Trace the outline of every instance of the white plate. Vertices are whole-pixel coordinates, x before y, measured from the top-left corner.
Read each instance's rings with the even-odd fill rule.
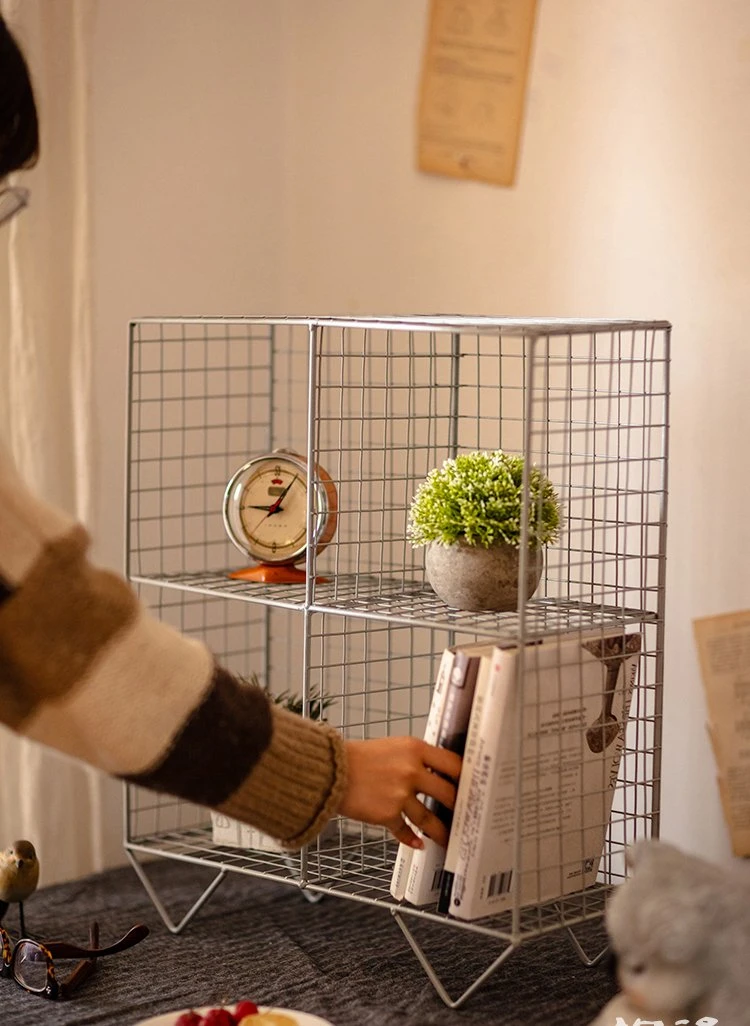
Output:
[[[259,1006],[259,1011],[264,1012],[272,1011],[286,1014],[294,1018],[297,1026],[333,1026],[330,1022],[309,1013],[273,1006]],[[190,1009],[186,1008],[155,1017],[136,1024],[134,1026],[173,1026],[179,1016]],[[221,1007],[219,1006],[204,1006],[206,1007],[192,1009],[199,1014],[204,1014],[212,1007]],[[233,1011],[238,1001],[233,1004],[224,1006],[228,1011]]]

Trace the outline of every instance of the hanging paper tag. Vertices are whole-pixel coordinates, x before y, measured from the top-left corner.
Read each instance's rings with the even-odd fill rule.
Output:
[[[514,182],[537,0],[431,0],[429,28],[423,65],[418,128],[418,166],[421,171],[509,186]]]

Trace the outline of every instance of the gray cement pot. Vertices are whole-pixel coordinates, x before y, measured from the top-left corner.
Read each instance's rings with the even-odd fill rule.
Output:
[[[469,611],[511,611],[518,607],[518,592],[519,554],[517,549],[505,543],[499,543],[489,548],[469,545],[460,540],[448,546],[432,542],[427,548],[425,562],[427,579],[438,596],[451,608]],[[538,586],[542,571],[542,555],[539,551],[530,553],[527,570],[526,597],[530,598]]]

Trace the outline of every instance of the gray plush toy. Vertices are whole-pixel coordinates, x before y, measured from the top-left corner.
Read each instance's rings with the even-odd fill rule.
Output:
[[[591,1026],[634,1026],[653,1023],[715,1026],[750,1026],[750,869],[742,863],[725,869],[688,854],[662,841],[640,841],[629,849],[626,858],[630,872],[628,880],[614,891],[607,910],[606,925],[617,962],[621,992],[602,1011]]]

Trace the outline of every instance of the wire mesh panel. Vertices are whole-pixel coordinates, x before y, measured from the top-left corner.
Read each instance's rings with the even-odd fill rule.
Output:
[[[464,922],[429,905],[399,905],[400,912],[514,940],[602,914],[607,886],[623,877],[625,845],[658,832],[667,467],[669,325],[665,323],[512,321],[483,318],[240,318],[175,319],[135,321],[131,327],[128,546],[128,572],[159,616],[205,641],[232,670],[260,681],[277,699],[299,694],[303,714],[321,713],[349,739],[423,733],[443,649],[481,641],[518,653],[513,686],[516,787],[513,798],[514,852],[496,880],[507,883],[510,900],[497,915]],[[522,549],[521,561],[538,561],[541,584],[507,613],[469,612],[448,607],[426,582],[423,549],[411,547],[407,533],[410,502],[427,473],[458,454],[498,449],[519,455],[549,478],[561,502],[559,539],[545,550]],[[342,820],[298,856],[213,843],[208,812],[130,789],[126,840],[130,848],[298,882],[309,888],[394,907],[389,890],[396,847],[384,832]],[[229,576],[255,561],[229,540],[223,517],[227,483],[246,461],[282,449],[300,454],[309,475],[305,513],[308,531],[320,514],[321,481],[335,512],[335,532],[299,557],[300,581],[282,584]],[[591,749],[591,730],[607,727],[612,708],[620,708],[617,760],[611,773],[577,785],[566,806],[562,786]],[[542,667],[541,651],[578,645],[578,677]],[[615,676],[605,643],[632,646],[633,677]],[[521,538],[528,538],[541,514],[527,489],[521,514]],[[583,822],[593,824],[603,839],[590,866]],[[256,514],[258,524],[277,508],[282,479]],[[574,703],[598,708],[597,724],[575,720]],[[587,677],[582,668],[593,652],[600,676]],[[557,774],[557,799],[549,798],[549,773]]]
[[[423,552],[409,547],[406,528],[410,499],[427,473],[448,457],[474,450],[501,450],[524,454],[551,479],[562,500],[564,516],[560,542],[548,551],[542,583],[525,615],[527,632],[537,624],[541,633],[586,623],[588,615],[638,618],[644,611],[657,612],[664,513],[667,405],[665,328],[636,328],[543,334],[526,325],[526,334],[514,333],[513,326],[482,325],[474,330],[415,330],[411,327],[322,327],[318,350],[314,449],[339,484],[339,532],[324,559],[335,559],[335,583],[315,591],[319,604],[346,607],[362,597],[385,615],[455,623],[457,618],[424,592]]]

